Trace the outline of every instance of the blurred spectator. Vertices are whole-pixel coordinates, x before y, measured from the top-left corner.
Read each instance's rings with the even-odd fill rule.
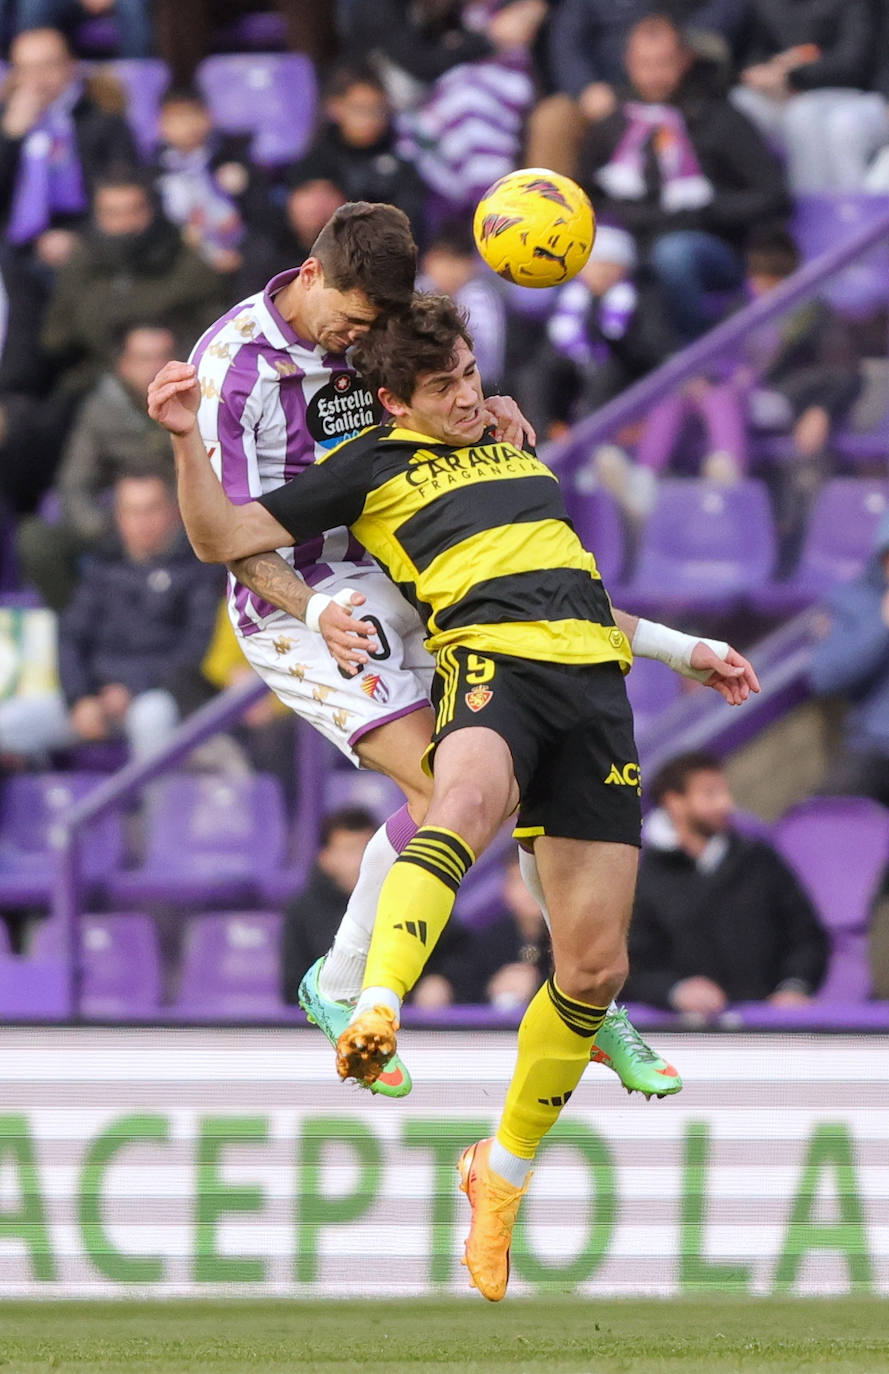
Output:
[[[288,186],[293,188],[315,181],[329,180],[341,189],[346,200],[391,203],[403,210],[411,221],[415,237],[420,238],[424,227],[423,209],[426,192],[414,165],[400,156],[396,150],[391,108],[384,84],[370,66],[356,64],[338,66],[329,77],[324,104],[325,121],[313,144],[288,173]]]
[[[473,932],[461,1000],[476,1002],[486,1001],[501,1009],[525,1007],[549,974],[551,967],[550,939],[540,908],[521,877],[517,850],[504,862],[502,893],[503,912],[489,924]]]
[[[777,465],[774,475],[779,532],[788,545],[784,562],[791,561],[812,499],[829,467],[829,434],[857,397],[861,383],[852,333],[847,323],[825,299],[814,298],[748,335],[743,347],[743,361],[727,379],[714,383],[702,378],[652,408],[637,453],[639,463],[662,475],[675,452],[689,415],[697,414],[705,429],[703,475],[719,481],[734,481],[748,474],[750,441],[756,436],[790,434],[792,447],[789,463]],[[748,292],[755,299],[775,289],[801,266],[798,249],[789,232],[779,228],[753,234],[746,255]]]
[[[829,942],[813,907],[794,874],[767,841],[742,835],[732,825],[733,800],[719,760],[705,753],[691,753],[675,758],[661,769],[650,788],[658,809],[647,819],[630,940],[630,976],[624,990],[625,997],[700,1017],[717,1015],[730,1003],[766,1001],[779,1007],[808,1002],[824,977]]]
[[[495,389],[505,381],[505,363],[507,316],[506,304],[491,272],[482,265],[475,248],[470,227],[460,222],[448,222],[436,233],[421,257],[418,288],[450,296],[467,313],[480,373],[489,387]]]
[[[558,439],[574,422],[601,405],[664,360],[674,344],[658,290],[651,281],[637,275],[635,246],[628,232],[603,224],[598,230],[589,262],[573,281],[558,289],[541,347],[529,357],[517,380],[518,396],[523,409],[540,435]]]
[[[118,36],[117,53],[122,58],[141,58],[149,56],[153,48],[152,31],[148,0],[0,0],[0,23],[5,17],[5,11],[14,11],[16,15],[16,33],[50,26],[63,30],[70,39],[76,40],[78,27],[89,19],[113,15]]]
[[[284,222],[277,246],[277,263],[273,273],[300,266],[309,255],[317,235],[332,215],[347,199],[341,188],[327,177],[320,177],[292,187],[287,194],[284,210]]]
[[[225,136],[215,130],[207,103],[194,87],[171,88],[162,99],[159,115],[160,144],[152,172],[165,217],[182,229],[185,242],[202,256],[218,273],[236,273],[256,252],[249,240],[268,234],[270,211],[269,188],[264,176],[251,163],[248,137]]]
[[[60,617],[58,637],[60,692],[14,699],[0,704],[0,753],[33,757],[80,743],[124,735],[134,758],[144,758],[162,746],[178,724],[179,712],[168,685],[184,666],[203,659],[213,628],[222,588],[218,570],[197,562],[181,529],[174,493],[165,476],[119,477],[114,489],[115,522],[121,548],[89,561],[69,606]]]
[[[785,154],[789,182],[794,193],[861,190],[869,161],[888,133],[885,100],[870,89],[877,35],[871,0],[749,0],[750,13],[747,40],[742,47],[740,84],[733,93],[734,101]]]
[[[230,29],[258,10],[275,10],[283,22],[287,47],[291,50],[305,52],[322,69],[334,54],[336,46],[334,6],[326,0],[277,0],[273,3],[259,3],[255,0],[155,0],[155,23],[159,53],[170,68],[176,85],[189,84],[200,61],[214,49],[214,40],[226,26]]]
[[[84,391],[110,363],[116,330],[131,322],[162,317],[181,337],[196,338],[213,319],[219,307],[220,278],[182,239],[178,230],[160,212],[145,181],[136,174],[128,173],[103,179],[96,187],[91,228],[57,278],[44,326],[43,345],[57,367],[64,369],[63,383],[67,391]]]
[[[631,88],[630,97],[592,128],[580,156],[580,179],[592,196],[601,220],[624,228],[634,236],[642,261],[653,269],[664,290],[672,322],[683,340],[692,340],[714,322],[708,293],[737,290],[743,282],[742,248],[751,225],[780,215],[788,205],[781,169],[753,125],[713,89],[707,64],[696,58],[676,28],[661,17],[652,17],[635,25],[627,42],[625,61]]]
[[[830,594],[820,628],[823,637],[815,649],[811,667],[811,684],[817,695],[834,695],[846,700],[842,757],[832,769],[823,789],[827,793],[867,795],[889,807],[889,517],[884,517],[877,531],[872,559],[862,574],[852,582],[836,587]]]
[[[555,93],[538,102],[528,122],[528,165],[545,166],[574,177],[579,147],[589,126],[612,113],[625,82],[624,52],[631,29],[653,13],[663,16],[687,33],[697,50],[708,53],[721,66],[729,66],[731,52],[742,26],[748,0],[620,0],[561,0],[555,8],[549,32],[548,70]]]
[[[358,880],[360,865],[367,844],[378,827],[378,822],[370,812],[360,807],[346,807],[324,816],[320,828],[320,847],[306,885],[286,906],[282,942],[282,996],[288,1004],[297,1005],[299,984],[309,967],[330,949],[350,896]]]
[[[363,0],[351,10],[349,53],[373,60],[400,115],[397,121],[404,151],[415,163],[425,183],[452,209],[468,209],[493,180],[516,167],[523,120],[534,96],[530,52],[547,11],[545,0],[513,0],[497,6],[477,31],[467,26],[469,8],[458,0]]]
[[[121,330],[112,370],[104,374],[83,403],[65,447],[55,484],[60,510],[57,520],[35,517],[21,521],[18,534],[18,550],[24,576],[38,588],[45,603],[56,611],[64,608],[74,592],[82,555],[100,549],[112,532],[114,524],[110,501],[111,488],[122,473],[133,475],[141,470],[174,472],[168,438],[148,417],[146,407],[147,386],[159,369],[176,353],[173,333],[162,325],[140,324]]]
[[[138,161],[126,119],[102,107],[93,96],[97,85],[79,75],[63,35],[50,27],[19,34],[10,47],[11,72],[4,89],[4,101],[0,115],[0,209],[6,242],[17,247],[34,244],[39,260],[55,269],[69,258],[75,243],[72,231],[85,221],[94,184],[113,167]]]

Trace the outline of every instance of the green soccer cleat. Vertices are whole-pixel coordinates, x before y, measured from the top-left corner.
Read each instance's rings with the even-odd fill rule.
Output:
[[[298,990],[298,1000],[309,1021],[317,1026],[335,1048],[340,1036],[349,1024],[355,1004],[327,999],[320,992],[319,977],[325,956],[321,956],[311,967],[303,977]],[[401,1098],[411,1092],[412,1080],[405,1066],[396,1053],[388,1060],[376,1081],[369,1085],[371,1092],[393,1098]]]
[[[649,1100],[653,1094],[659,1098],[681,1092],[683,1084],[676,1069],[649,1047],[629,1020],[627,1010],[620,1006],[616,1011],[608,1013],[598,1033],[590,1056],[591,1062],[603,1064],[617,1074],[628,1093],[639,1091]]]

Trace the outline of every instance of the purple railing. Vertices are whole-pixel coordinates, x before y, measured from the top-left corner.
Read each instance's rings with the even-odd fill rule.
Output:
[[[696,375],[738,344],[744,336],[759,326],[769,323],[797,304],[811,297],[824,282],[889,235],[889,212],[888,208],[884,214],[857,229],[833,247],[805,265],[774,290],[741,309],[576,425],[568,438],[546,446],[542,453],[546,462],[561,473],[569,473],[587,458],[595,445],[606,439],[623,425],[633,420],[663,397]]]

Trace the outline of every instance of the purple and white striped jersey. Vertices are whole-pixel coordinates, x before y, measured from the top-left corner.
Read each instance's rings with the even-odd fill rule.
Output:
[[[202,395],[198,416],[199,429],[215,471],[231,501],[244,503],[284,484],[328,450],[380,418],[373,397],[342,356],[323,352],[321,347],[298,337],[276,308],[273,297],[299,274],[296,269],[276,275],[264,290],[240,302],[207,330],[192,350],[191,361],[197,366]],[[300,546],[278,550],[311,586],[331,575],[331,563],[370,565],[370,560],[346,528],[340,527]],[[238,632],[247,635],[257,632],[277,609],[230,577],[229,609]]]

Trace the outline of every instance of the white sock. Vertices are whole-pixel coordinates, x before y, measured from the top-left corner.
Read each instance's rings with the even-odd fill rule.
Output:
[[[523,1159],[508,1151],[495,1137],[489,1155],[489,1166],[491,1170],[515,1187],[522,1187],[525,1183],[534,1160]]]
[[[360,994],[380,892],[384,881],[397,857],[397,851],[390,842],[385,823],[372,836],[363,855],[358,880],[350,898],[330,951],[326,957],[319,976],[319,989],[323,997],[333,1000],[352,1001]]]
[[[522,878],[529,892],[537,902],[540,907],[547,929],[551,933],[551,919],[548,911],[536,861],[533,851],[526,850],[519,845],[519,865]],[[614,1013],[617,1009],[617,1003],[612,1000],[608,1008],[608,1014]]]
[[[359,1015],[379,1005],[387,1006],[395,1013],[396,1019],[400,1021],[401,999],[391,990],[382,986],[365,988],[359,996],[353,1013],[350,1022],[354,1022]]]

